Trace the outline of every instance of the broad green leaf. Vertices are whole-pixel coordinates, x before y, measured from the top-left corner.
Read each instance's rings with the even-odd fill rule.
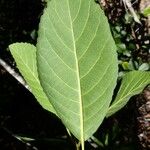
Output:
[[[41,86],[38,77],[37,69],[36,58],[36,47],[30,44],[24,43],[16,43],[9,46],[11,53],[13,56],[17,64],[17,66],[19,69],[19,70],[25,79],[31,90],[34,95],[37,99],[40,104],[41,104],[43,108],[49,111],[54,113],[55,115],[55,111],[50,103]]]
[[[130,98],[135,95],[140,93],[149,83],[150,85],[150,72],[136,71],[132,71],[128,73],[123,77],[123,78],[120,89],[114,101],[111,106],[110,106],[108,111],[107,116],[108,117],[112,115],[118,111],[119,110],[126,105]]]
[[[77,138],[82,142],[90,137],[97,129],[104,118],[108,109],[113,93],[114,88],[116,84],[117,74],[117,62],[116,47],[110,31],[108,22],[103,12],[98,5],[92,0],[50,0],[48,3],[40,22],[39,33],[37,47],[37,54],[38,70],[41,84],[46,94],[51,101],[51,103],[54,107],[58,115],[62,120],[65,125],[74,135]]]

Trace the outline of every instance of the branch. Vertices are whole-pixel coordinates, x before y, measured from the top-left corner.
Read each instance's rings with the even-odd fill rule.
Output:
[[[13,68],[6,63],[5,61],[0,58],[0,65],[10,74],[20,83],[27,89],[30,91],[31,91],[29,87],[26,83],[24,79],[23,80],[22,76],[15,72]]]
[[[135,12],[133,7],[132,6],[131,0],[122,0],[124,4],[125,7],[127,7],[133,17],[135,21],[136,22],[140,24],[141,24],[141,23],[136,13]]]

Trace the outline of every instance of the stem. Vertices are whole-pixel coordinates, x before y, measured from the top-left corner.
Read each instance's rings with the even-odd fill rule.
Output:
[[[80,143],[76,143],[76,149],[79,150],[80,150],[81,143],[79,142]]]
[[[81,144],[81,146],[82,150],[84,150],[84,139]]]
[[[8,65],[5,61],[0,58],[0,65],[9,73],[20,83],[27,89],[30,91],[32,91],[30,89],[23,78],[17,73],[15,72],[13,68],[10,68],[12,67]]]
[[[76,149],[79,150],[80,150],[80,146],[81,148],[81,150],[85,150],[84,144],[85,146],[84,142],[79,142],[77,143],[76,144]]]

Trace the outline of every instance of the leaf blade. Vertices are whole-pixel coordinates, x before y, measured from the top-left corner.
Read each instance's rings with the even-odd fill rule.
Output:
[[[12,55],[15,60],[17,64],[17,66],[19,70],[25,79],[31,90],[31,91],[34,95],[43,108],[55,114],[56,114],[55,110],[54,109],[50,103],[48,99],[43,91],[43,90],[40,84],[38,77],[36,61],[36,47],[30,44],[24,43],[14,43],[16,44],[11,44],[9,47],[10,50]]]
[[[76,1],[68,0],[57,0],[48,2],[47,8],[44,13],[41,19],[37,48],[37,58],[39,75],[42,86],[46,94],[51,100],[52,105],[56,108],[57,113],[69,130],[81,141],[88,139],[97,129],[104,118],[111,100],[117,77],[117,63],[116,48],[110,32],[107,20],[99,6],[94,3],[96,2],[89,0]],[[98,107],[95,107],[97,103]]]
[[[123,77],[123,80],[119,91],[115,100],[110,107],[108,111],[107,116],[108,117],[112,115],[126,105],[129,100],[132,96],[137,94],[141,92],[144,88],[145,87],[150,83],[150,74],[149,72],[139,71],[132,71],[128,73]]]

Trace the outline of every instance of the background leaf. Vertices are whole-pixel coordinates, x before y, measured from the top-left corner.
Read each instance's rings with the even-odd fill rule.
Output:
[[[108,117],[112,115],[126,105],[130,98],[135,95],[140,93],[149,83],[150,85],[150,72],[136,71],[132,71],[128,73],[123,77],[123,78],[121,86],[116,98],[115,99],[111,106],[110,106],[108,111],[107,116]]]
[[[83,141],[89,138],[97,129],[104,118],[108,109],[111,100],[117,77],[117,60],[116,47],[110,31],[108,22],[103,12],[98,5],[92,0],[53,0],[48,2],[47,6],[41,19],[37,47],[37,54],[38,70],[41,84],[45,92],[55,109],[58,115],[62,120],[65,125],[74,135],[77,138],[84,143]]]
[[[141,63],[143,64],[139,66],[138,70],[143,71],[149,70],[150,66],[150,64],[146,63]]]
[[[150,16],[150,6],[146,7],[143,11],[143,15],[147,17]]]
[[[54,113],[55,115],[55,111],[54,109],[50,103],[41,86],[38,77],[37,69],[36,58],[36,47],[33,45],[25,43],[16,43],[11,45],[10,44],[9,48],[13,57],[15,60],[17,64],[17,66],[19,70],[25,79],[31,90],[34,95],[43,108],[49,111]]]

